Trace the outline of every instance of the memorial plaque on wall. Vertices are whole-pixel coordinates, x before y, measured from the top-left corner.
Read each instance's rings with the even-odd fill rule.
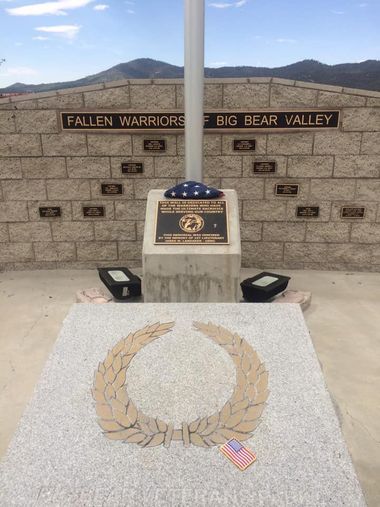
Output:
[[[274,161],[259,161],[253,163],[253,173],[258,174],[276,173],[276,162]]]
[[[121,164],[121,170],[123,174],[136,174],[143,173],[143,163],[139,162],[126,162]]]
[[[340,110],[312,109],[294,110],[247,110],[243,111],[220,110],[204,111],[204,130],[211,132],[215,131],[236,132],[251,132],[261,130],[280,130],[284,131],[295,130],[302,130],[335,129],[339,128]],[[153,132],[182,132],[185,125],[185,116],[183,112],[173,111],[162,112],[156,111],[144,111],[138,112],[122,111],[106,112],[102,111],[94,112],[83,111],[79,112],[62,111],[60,114],[62,130],[79,131],[101,131],[114,132],[123,131],[136,133]]]
[[[60,217],[61,215],[61,208],[59,207],[39,207],[39,211],[40,217],[47,218],[56,217]]]
[[[227,210],[227,205],[226,201],[220,200],[166,200],[157,202],[157,209],[155,233],[155,244],[229,244],[229,236]]]
[[[363,219],[365,216],[365,207],[355,207],[343,206],[341,209],[341,218],[358,219]]]
[[[233,143],[233,150],[236,151],[254,151],[255,149],[255,140],[253,139],[247,140],[241,139],[243,140],[234,140]]]
[[[162,139],[160,140],[148,140],[144,139],[143,144],[144,151],[165,151],[166,149],[166,141]]]
[[[297,196],[299,192],[299,185],[297,184],[276,184],[275,187],[275,195],[282,196]]]
[[[123,186],[122,184],[112,183],[104,183],[106,184],[101,184],[101,193],[104,195],[119,195],[123,194]]]
[[[105,207],[103,206],[84,206],[83,209],[83,216],[86,217],[104,217],[105,215]]]
[[[297,206],[296,212],[296,216],[302,218],[314,218],[319,217],[319,207],[317,206]]]

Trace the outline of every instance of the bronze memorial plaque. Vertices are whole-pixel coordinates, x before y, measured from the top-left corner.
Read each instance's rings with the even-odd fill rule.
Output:
[[[164,139],[156,140],[150,140],[144,139],[143,144],[144,151],[166,151],[166,142]]]
[[[56,217],[60,217],[61,215],[61,208],[59,207],[39,207],[39,211],[40,217],[47,218]]]
[[[243,139],[239,140],[234,140],[233,143],[233,150],[236,151],[254,151],[255,149],[255,139]]]
[[[205,131],[253,132],[259,130],[277,130],[281,131],[300,130],[339,129],[340,110],[317,109],[273,110],[213,110],[204,112],[204,127]],[[92,130],[114,132],[120,131],[139,132],[182,132],[185,125],[185,116],[183,112],[173,111],[162,112],[154,111],[115,111],[111,112],[99,111],[62,111],[60,114],[62,130],[79,131],[88,131]]]
[[[122,184],[114,183],[103,183],[105,184],[101,184],[101,193],[104,195],[119,195],[123,194],[123,186]]]
[[[83,206],[83,216],[86,217],[104,217],[105,215],[105,207],[103,206]]]
[[[319,206],[297,206],[296,212],[296,216],[302,218],[314,218],[319,217]]]
[[[297,196],[299,192],[299,184],[276,184],[275,187],[275,195],[284,196]]]
[[[157,209],[155,235],[155,244],[229,244],[229,236],[227,210],[227,203],[223,200],[166,200],[157,202]]]
[[[136,174],[143,173],[143,163],[141,162],[126,162],[121,164],[121,170],[122,174]]]
[[[258,174],[276,173],[276,162],[274,161],[259,161],[253,163],[253,173]]]
[[[365,207],[359,207],[351,206],[353,207],[347,206],[343,206],[341,209],[341,218],[356,219],[363,219],[365,216]]]

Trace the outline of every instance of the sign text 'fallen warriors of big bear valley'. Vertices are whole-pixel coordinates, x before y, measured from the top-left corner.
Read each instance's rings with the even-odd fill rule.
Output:
[[[339,110],[306,110],[302,111],[264,111],[208,112],[204,113],[204,131],[226,131],[243,130],[247,131],[266,130],[286,130],[339,128]],[[61,112],[61,124],[62,130],[77,131],[85,130],[147,132],[157,131],[162,132],[170,132],[183,131],[185,124],[185,115],[181,112]]]

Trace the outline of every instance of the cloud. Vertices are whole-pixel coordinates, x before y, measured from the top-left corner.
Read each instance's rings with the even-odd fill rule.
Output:
[[[51,15],[65,15],[67,14],[66,10],[70,10],[75,9],[86,6],[95,0],[57,0],[53,1],[42,3],[33,4],[24,6],[6,9],[7,13],[14,16],[34,16],[50,14]]]
[[[93,9],[96,11],[103,11],[109,8],[109,5],[107,4],[99,4],[95,5]]]
[[[6,69],[6,73],[2,75],[11,76],[28,76],[37,75],[38,73],[39,72],[35,69],[30,67],[23,66],[19,66],[21,67],[10,67]]]
[[[274,40],[276,41],[274,42],[283,43],[288,43],[293,44],[297,42],[295,39],[285,38],[278,38]]]
[[[341,15],[344,14],[344,11],[340,11],[332,10],[330,12],[337,15]]]
[[[238,7],[237,8],[241,7],[246,4],[248,0],[237,0],[239,1],[231,2],[214,2],[209,4],[209,6],[214,8],[223,9],[234,7]]]
[[[76,25],[58,25],[54,26],[46,26],[36,27],[35,30],[38,31],[52,34],[64,37],[71,40],[75,38],[79,31],[82,26]]]
[[[49,40],[49,38],[45,36],[36,36],[31,38],[34,40],[37,40],[42,41]]]
[[[127,13],[130,14],[135,14],[135,11],[131,9],[127,9]]]

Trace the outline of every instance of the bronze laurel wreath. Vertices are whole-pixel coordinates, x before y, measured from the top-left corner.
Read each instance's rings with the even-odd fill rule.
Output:
[[[219,411],[208,417],[199,418],[188,424],[183,422],[181,429],[174,429],[173,424],[146,415],[139,411],[129,397],[125,386],[127,370],[131,361],[141,348],[172,330],[174,322],[161,324],[157,323],[146,327],[128,335],[126,339],[121,339],[108,353],[104,362],[100,363],[95,375],[93,391],[99,423],[106,437],[113,440],[121,440],[131,443],[135,443],[143,447],[151,447],[163,444],[168,448],[172,440],[183,440],[185,446],[192,444],[198,446],[209,447],[225,443],[229,438],[237,438],[242,441],[248,439],[257,426],[268,396],[268,373],[253,348],[237,334],[219,326],[195,322],[194,327],[217,343],[230,355],[236,367],[236,376],[237,382],[232,396]]]

